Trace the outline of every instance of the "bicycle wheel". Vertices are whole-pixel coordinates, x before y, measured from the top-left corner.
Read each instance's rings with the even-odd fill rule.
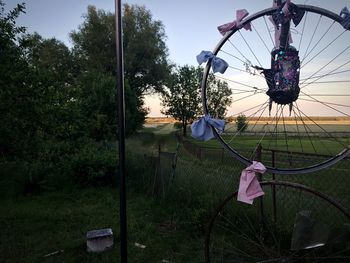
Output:
[[[350,80],[346,78],[350,70],[350,31],[343,28],[341,24],[342,18],[338,15],[321,8],[305,5],[298,5],[299,9],[305,12],[302,19],[297,27],[290,23],[290,32],[293,43],[286,45],[283,50],[275,46],[275,41],[272,32],[275,28],[268,18],[277,12],[277,8],[270,8],[252,15],[242,21],[242,25],[251,24],[252,31],[247,31],[243,29],[235,29],[226,33],[212,53],[228,62],[229,66],[224,74],[215,74],[215,80],[227,83],[233,94],[233,100],[231,116],[235,117],[244,114],[247,119],[247,130],[242,132],[245,128],[237,131],[236,125],[232,123],[226,125],[225,132],[219,135],[213,127],[214,134],[224,148],[228,150],[231,155],[249,166],[255,157],[256,145],[260,144],[265,152],[262,157],[262,161],[269,172],[281,174],[296,174],[313,172],[327,167],[346,157],[350,154],[350,132]],[[286,96],[271,92],[269,71],[277,62],[282,51],[293,60],[296,65],[295,72],[298,76],[296,85],[298,90],[295,94]],[[207,90],[211,83],[210,71],[211,65],[210,60],[205,67],[201,84],[204,113],[216,117],[215,107],[209,105],[213,99]],[[279,160],[272,162],[270,151],[279,152]],[[275,74],[273,80],[278,85]]]
[[[350,256],[349,225],[343,225],[349,222],[350,216],[349,211],[330,198],[312,189],[299,184],[285,182],[271,181],[261,183],[265,195],[260,199],[255,200],[253,205],[249,205],[236,201],[237,192],[231,195],[222,202],[215,212],[210,222],[207,232],[205,243],[205,262],[311,262],[348,262]]]

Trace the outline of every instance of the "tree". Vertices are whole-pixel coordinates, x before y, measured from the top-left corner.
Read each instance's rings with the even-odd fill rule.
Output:
[[[200,83],[203,72],[200,67],[184,66],[179,68],[173,73],[172,80],[167,86],[168,90],[162,97],[162,103],[164,108],[162,112],[164,114],[172,116],[177,120],[181,121],[182,125],[183,135],[186,136],[186,128],[188,124],[202,114],[202,108],[200,87]],[[227,83],[223,81],[217,80],[213,74],[210,74],[208,78],[207,87],[207,100],[209,112],[212,117],[219,118],[224,118],[227,111],[227,107],[231,104],[232,100],[231,98],[232,92],[229,88]]]
[[[132,89],[143,95],[146,92],[154,90],[160,91],[169,71],[169,67],[167,59],[168,51],[165,42],[165,34],[163,24],[159,21],[154,21],[150,12],[144,7],[125,4],[123,15],[123,38],[124,52],[125,76],[128,80]],[[73,31],[70,35],[74,45],[72,50],[80,63],[82,68],[86,70],[95,70],[115,74],[116,70],[115,37],[115,18],[114,14],[102,10],[98,10],[93,6],[89,6],[83,23],[77,31]]]
[[[246,130],[248,126],[247,117],[243,114],[239,114],[241,115],[237,116],[236,121],[235,120],[236,124],[237,130],[240,134]]]
[[[129,132],[132,132],[143,124],[147,110],[144,107],[144,95],[150,92],[162,92],[165,82],[168,77],[171,67],[167,59],[168,55],[168,51],[165,42],[166,36],[162,22],[153,20],[151,13],[144,7],[125,4],[123,15],[123,28],[124,62],[125,82],[128,83],[130,90],[126,90],[126,95],[129,95],[129,99],[126,99],[126,109],[127,115],[136,117],[132,119],[127,119],[126,124],[131,123]],[[93,75],[104,74],[115,76],[116,68],[115,37],[115,15],[111,13],[101,10],[97,10],[94,6],[89,6],[83,23],[79,26],[78,30],[72,32],[70,35],[73,42],[73,52],[75,60],[79,66],[80,70],[88,73],[94,72]]]
[[[208,110],[211,116],[216,118],[223,119],[224,119],[227,112],[227,107],[231,105],[232,101],[232,96],[231,98],[232,92],[227,83],[227,82],[217,79],[214,74],[209,74],[207,84],[207,100]]]
[[[22,48],[18,43],[19,35],[25,32],[25,28],[16,26],[16,20],[21,13],[24,13],[25,8],[24,4],[19,4],[12,10],[5,14],[4,2],[0,0],[0,77],[0,123],[0,154],[13,154],[19,150],[24,141],[28,141],[32,131],[33,126],[28,114],[33,108],[33,103],[30,99],[31,89],[27,84],[30,80],[28,66],[25,60],[22,56]],[[23,105],[18,105],[20,101]]]
[[[186,128],[188,124],[192,121],[199,115],[201,111],[200,94],[200,87],[199,85],[201,70],[192,66],[185,65],[185,66],[177,68],[173,73],[167,86],[167,90],[163,93],[161,97],[163,107],[162,114],[169,115],[181,122],[182,125],[183,135],[186,136]]]

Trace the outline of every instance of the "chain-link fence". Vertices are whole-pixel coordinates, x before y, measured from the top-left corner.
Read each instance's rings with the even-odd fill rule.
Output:
[[[187,140],[180,139],[176,153],[168,152],[158,148],[158,152],[148,161],[145,157],[144,162],[153,163],[153,169],[149,185],[149,192],[155,198],[164,200],[170,206],[181,207],[181,212],[175,209],[172,213],[174,218],[182,217],[178,221],[186,225],[197,237],[199,247],[201,247],[211,216],[225,198],[237,190],[241,173],[246,166],[234,158],[224,149],[217,147],[205,147]],[[293,223],[298,213],[307,210],[313,211],[315,217],[320,218],[330,226],[342,224],[344,220],[344,215],[334,207],[312,192],[307,192],[292,188],[275,186],[277,187],[264,187],[265,197],[263,204],[263,209],[265,216],[271,215],[278,218],[278,223],[284,226],[288,220],[291,226],[288,231],[293,231]],[[350,208],[350,196],[348,188],[350,166],[349,157],[326,169],[311,173],[295,175],[263,174],[263,180],[274,180],[298,183],[312,188],[331,197],[346,208]],[[273,165],[288,167],[293,167],[306,159],[316,158],[315,162],[325,157],[316,155],[266,149],[262,149],[262,162],[269,166]],[[256,200],[253,206],[248,206],[239,202],[232,203],[232,208],[241,207],[247,210],[246,219],[252,220],[248,215],[253,209],[259,207],[260,200]],[[247,150],[247,155],[254,151]],[[239,211],[234,210],[234,214]]]
[[[217,147],[206,147],[184,140],[182,149],[179,154],[179,164],[176,173],[179,176],[185,173],[187,178],[199,174],[199,182],[206,185],[210,188],[218,190],[219,192],[228,194],[238,188],[240,172],[246,167],[230,155],[225,149]],[[267,174],[263,175],[263,180],[269,180],[274,178],[276,180],[292,182],[303,184],[332,197],[346,207],[350,207],[350,197],[348,187],[350,180],[350,165],[349,158],[345,158],[332,166],[313,173],[294,175],[289,175]],[[302,153],[268,149],[262,149],[261,157],[263,163],[270,166],[283,167],[295,167],[302,166],[303,163],[316,163],[331,157],[326,155]],[[186,162],[190,158],[192,158],[187,167]],[[247,155],[250,155],[248,148]]]

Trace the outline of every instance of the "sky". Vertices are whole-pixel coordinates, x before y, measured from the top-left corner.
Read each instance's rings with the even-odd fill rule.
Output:
[[[212,50],[222,37],[217,30],[217,26],[235,19],[235,10],[245,8],[251,14],[266,8],[272,7],[272,0],[222,0],[218,1],[210,0],[178,0],[174,1],[156,0],[125,0],[121,3],[144,5],[153,14],[153,19],[162,21],[164,25],[167,38],[167,44],[169,51],[169,58],[172,62],[182,66],[186,64],[197,66],[196,55],[202,50]],[[83,21],[88,5],[94,5],[99,9],[114,12],[114,0],[23,0],[26,4],[26,14],[20,16],[17,23],[26,26],[29,32],[37,32],[44,37],[49,38],[54,37],[64,42],[67,46],[71,47],[71,43],[69,38],[69,34],[72,30],[76,30]],[[316,5],[337,13],[345,6],[350,7],[350,0],[295,0],[294,3]],[[146,97],[146,105],[151,108],[150,116],[160,116],[160,111],[159,100],[156,96]],[[8,9],[23,1],[13,0],[5,0]]]

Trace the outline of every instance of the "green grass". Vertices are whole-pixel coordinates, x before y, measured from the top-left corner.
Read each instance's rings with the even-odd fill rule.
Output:
[[[265,149],[273,149],[278,150],[287,151],[287,143],[288,145],[288,150],[293,152],[298,152],[313,153],[329,155],[334,155],[338,153],[344,149],[344,146],[334,140],[330,140],[326,138],[314,137],[310,138],[306,137],[288,137],[288,143],[283,135],[279,135],[277,139],[269,136],[265,136],[262,141],[262,136],[256,136],[246,135],[238,135],[235,137],[228,135],[222,135],[223,140],[227,143],[234,149],[238,151],[248,151],[250,152],[254,150],[257,145],[260,141],[262,146]],[[201,142],[191,138],[188,139],[194,143],[203,147],[221,147],[221,144],[216,140],[212,140],[205,142]],[[340,138],[337,140],[343,143],[341,144],[348,145],[350,144],[349,138]]]
[[[72,193],[48,193],[38,196],[27,196],[12,200],[0,200],[1,228],[0,237],[1,243],[0,250],[2,262],[119,262],[119,206],[118,191],[105,186],[104,188],[77,190]],[[156,201],[133,192],[129,192],[127,204],[128,214],[128,242],[129,262],[160,262],[164,259],[173,262],[191,262],[191,258],[196,262],[200,262],[202,251],[200,238],[181,229],[181,225],[174,216],[177,207],[168,208],[162,201]],[[97,254],[90,254],[86,252],[86,232],[95,229],[105,228],[110,226],[114,231],[115,244],[112,250]],[[62,253],[48,257],[44,255],[63,249]],[[146,245],[145,249],[135,247],[135,242]]]
[[[205,229],[214,208],[229,194],[237,189],[240,173],[245,166],[227,155],[220,164],[207,160],[200,161],[181,147],[179,154],[175,178],[164,199],[156,200],[149,196],[154,174],[148,156],[157,156],[158,145],[162,145],[160,150],[174,152],[177,146],[175,136],[171,133],[156,133],[149,128],[127,140],[128,194],[127,200],[128,222],[128,244],[129,262],[161,262],[165,259],[169,262],[203,262],[203,244]],[[0,262],[119,262],[119,193],[117,188],[105,187],[82,189],[72,187],[71,191],[49,192],[36,195],[19,196],[0,200]],[[306,184],[335,197],[346,205],[350,205],[350,200],[348,192],[349,168],[346,162],[341,162],[331,169],[319,173],[297,176],[277,176],[279,180],[293,181]],[[113,249],[100,254],[90,254],[86,252],[86,231],[107,227],[112,227],[114,234],[115,244]],[[241,146],[254,147],[255,139],[243,135],[240,139]],[[216,139],[200,145],[217,147]],[[43,256],[61,249],[62,253],[48,257]],[[145,245],[145,249],[135,247],[135,242]],[[213,151],[213,157],[220,153]],[[166,129],[162,126],[159,131]]]
[[[307,132],[322,133],[325,131],[330,132],[349,132],[350,128],[350,124],[322,124],[322,123],[318,125],[314,124],[308,124],[304,126],[299,122],[298,126],[295,124],[286,123],[285,125],[281,124],[277,124],[277,132],[283,132],[285,131],[298,133],[298,129],[300,133],[305,133],[307,128]],[[248,124],[247,131],[250,132],[263,132],[267,130],[275,131],[275,125],[269,123],[269,127],[262,124],[257,124],[251,123],[253,124]],[[227,123],[225,126],[225,132],[235,133],[237,129],[236,124],[232,123]]]

